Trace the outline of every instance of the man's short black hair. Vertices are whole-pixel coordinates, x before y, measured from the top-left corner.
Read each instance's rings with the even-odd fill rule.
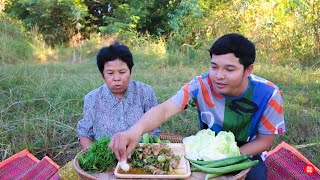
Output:
[[[212,46],[209,51],[210,52],[210,56],[212,59],[212,55],[222,55],[230,53],[233,53],[238,59],[239,57],[240,64],[244,65],[244,69],[245,69],[254,63],[256,55],[256,51],[254,43],[247,39],[247,38],[240,34],[234,33],[230,33],[232,34],[227,34],[222,36],[218,39],[216,40]]]
[[[97,65],[102,75],[103,75],[104,68],[104,64],[107,62],[116,60],[118,59],[126,63],[131,73],[132,68],[134,65],[132,54],[127,46],[122,44],[117,41],[116,40],[113,44],[107,47],[105,47],[101,48],[97,56]]]

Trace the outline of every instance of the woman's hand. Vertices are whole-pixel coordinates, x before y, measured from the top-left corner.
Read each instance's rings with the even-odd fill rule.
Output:
[[[79,141],[80,139],[80,145],[82,150],[89,148],[93,142],[92,141],[92,140],[86,137],[80,137]]]

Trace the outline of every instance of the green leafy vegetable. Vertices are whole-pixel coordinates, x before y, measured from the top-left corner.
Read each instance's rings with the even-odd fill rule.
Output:
[[[110,138],[105,136],[98,141],[95,141],[83,155],[79,156],[79,164],[82,169],[86,171],[95,172],[101,172],[107,169],[111,169],[115,167],[117,163],[117,160],[115,155],[108,146],[110,142]]]
[[[194,160],[204,160],[204,161],[224,159],[224,158],[240,156],[240,151],[235,140],[234,134],[232,132],[220,131],[216,137],[214,132],[209,129],[199,131],[196,135],[187,137],[183,139],[183,145],[184,143],[187,158]]]

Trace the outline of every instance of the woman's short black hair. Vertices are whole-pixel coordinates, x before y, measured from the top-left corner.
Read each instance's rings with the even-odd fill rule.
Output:
[[[247,38],[240,34],[234,33],[230,33],[232,34],[227,34],[222,36],[217,40],[216,40],[212,46],[209,51],[211,59],[213,54],[216,55],[221,55],[225,54],[232,53],[238,58],[239,58],[240,64],[244,65],[244,69],[245,69],[255,62],[256,55],[256,51],[254,43],[247,39]]]
[[[101,48],[98,54],[97,55],[97,65],[102,75],[103,75],[104,67],[105,63],[111,61],[117,60],[118,59],[126,63],[131,73],[132,67],[134,66],[132,54],[127,46],[122,44],[117,41],[115,41],[112,45],[105,47]]]

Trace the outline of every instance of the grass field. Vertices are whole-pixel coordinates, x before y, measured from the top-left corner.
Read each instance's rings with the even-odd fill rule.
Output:
[[[15,65],[6,65],[0,67],[0,155],[1,161],[15,153],[27,148],[39,158],[47,155],[55,161],[62,165],[71,160],[79,150],[76,134],[76,123],[82,116],[83,98],[86,93],[102,84],[103,80],[95,64],[95,59],[93,58],[76,63],[60,62],[43,64]],[[273,147],[284,141],[294,146],[320,142],[320,68],[302,68],[297,64],[289,64],[281,66],[263,61],[258,59],[255,66],[254,73],[276,83],[281,89],[283,93],[287,132],[277,137]],[[166,55],[161,58],[155,55],[142,53],[142,51],[133,50],[135,65],[133,71],[133,79],[148,83],[155,88],[160,103],[170,97],[194,76],[207,72],[209,59],[199,58],[193,60],[187,57]],[[197,115],[195,109],[189,109],[162,125],[163,131],[182,134],[186,136],[196,133],[198,128]],[[318,167],[320,167],[320,144],[299,149],[304,155]]]

